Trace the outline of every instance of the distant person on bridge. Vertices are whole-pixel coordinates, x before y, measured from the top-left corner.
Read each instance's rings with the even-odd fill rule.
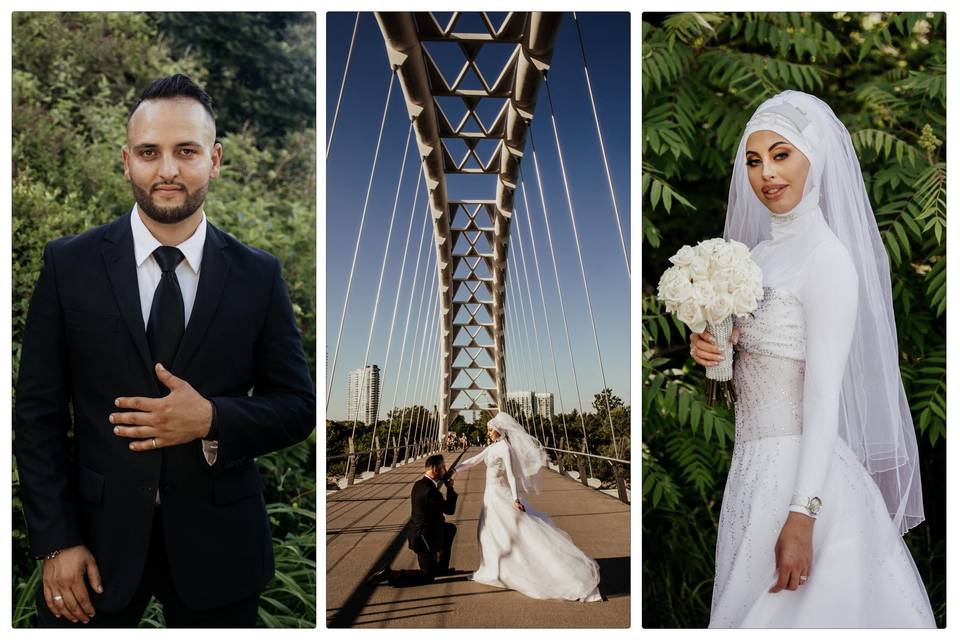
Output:
[[[457,529],[454,524],[445,522],[444,514],[452,515],[455,511],[458,494],[454,490],[453,477],[445,478],[447,471],[443,455],[435,454],[426,459],[424,476],[415,483],[411,492],[411,518],[407,526],[408,546],[417,554],[419,570],[394,570],[388,567],[375,572],[368,580],[369,585],[386,582],[395,587],[422,585],[432,582],[435,577],[448,574],[451,551]],[[440,485],[446,485],[446,498],[440,492]]]
[[[598,589],[599,569],[597,563],[575,546],[567,534],[555,526],[548,515],[534,511],[521,497],[521,493],[539,493],[540,470],[546,466],[546,455],[540,442],[526,433],[522,426],[505,412],[499,412],[488,424],[488,437],[493,442],[479,454],[456,465],[452,472],[457,473],[482,462],[487,465],[486,482],[478,528],[482,564],[472,576],[473,581],[493,586],[513,589],[533,598],[591,601],[602,600]]]

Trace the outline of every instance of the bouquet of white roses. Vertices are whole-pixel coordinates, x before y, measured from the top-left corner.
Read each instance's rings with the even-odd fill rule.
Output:
[[[695,247],[685,245],[669,260],[674,264],[663,273],[658,286],[658,298],[664,302],[667,311],[674,314],[694,332],[700,333],[708,328],[725,353],[720,364],[707,368],[708,387],[707,395],[710,405],[722,397],[729,403],[734,394],[732,383],[732,348],[729,341],[733,328],[733,316],[741,317],[754,311],[763,294],[761,269],[751,259],[749,250],[743,243],[715,238],[702,241]]]

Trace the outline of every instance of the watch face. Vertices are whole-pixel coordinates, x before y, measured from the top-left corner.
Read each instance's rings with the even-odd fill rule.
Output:
[[[810,501],[808,505],[808,509],[809,509],[811,513],[816,514],[819,512],[822,506],[822,501],[817,497],[813,497]]]

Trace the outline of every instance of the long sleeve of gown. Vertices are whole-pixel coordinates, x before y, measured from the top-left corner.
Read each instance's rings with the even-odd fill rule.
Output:
[[[798,293],[804,308],[805,326],[805,366],[802,409],[802,434],[794,494],[807,497],[819,497],[826,477],[838,433],[840,392],[856,322],[859,284],[857,272],[845,248],[836,241],[825,241],[814,250],[806,267]],[[805,511],[791,506],[791,510]],[[831,504],[824,504],[824,508],[829,509]]]
[[[454,473],[458,473],[478,464],[480,462],[484,461],[488,449],[483,449],[480,453],[465,460],[460,461],[454,468]]]
[[[503,460],[504,468],[512,496],[515,501],[519,499],[517,487],[517,481],[512,464],[510,451],[508,447],[505,445],[499,453]]]

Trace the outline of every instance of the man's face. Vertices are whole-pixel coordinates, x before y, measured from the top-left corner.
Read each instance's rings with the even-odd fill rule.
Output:
[[[212,119],[198,101],[188,98],[146,100],[135,111],[128,124],[127,143],[123,150],[124,176],[131,184],[139,209],[151,219],[162,224],[175,224],[188,218],[200,209],[207,193],[209,180],[219,176],[222,148],[215,140],[215,126]]]

